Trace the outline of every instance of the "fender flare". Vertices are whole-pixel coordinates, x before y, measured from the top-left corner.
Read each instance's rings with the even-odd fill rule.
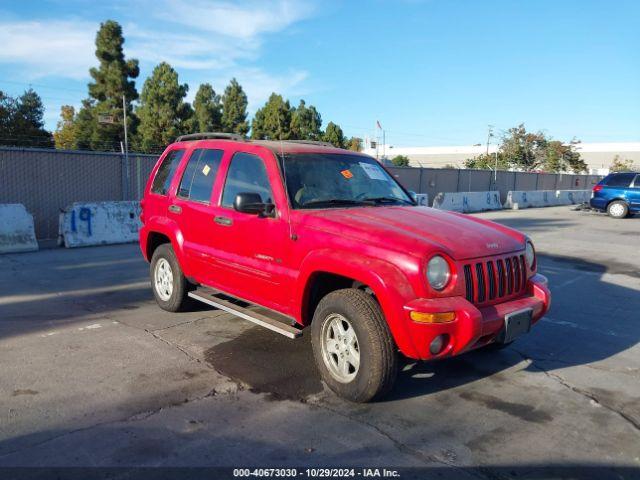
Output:
[[[313,275],[320,273],[330,273],[353,279],[366,285],[371,288],[380,305],[390,331],[397,345],[403,352],[414,351],[415,347],[404,317],[404,302],[417,297],[408,279],[398,267],[386,261],[363,255],[326,248],[312,251],[303,260],[298,279],[295,295],[298,310],[297,314],[303,325],[307,325],[312,321],[305,314],[309,300]]]
[[[186,276],[190,276],[189,266],[189,262],[186,261],[184,249],[184,237],[181,230],[176,222],[167,218],[156,217],[148,220],[148,222],[143,226],[146,231],[145,236],[145,252],[147,247],[149,235],[156,233],[162,234],[168,238],[175,253],[181,268]]]

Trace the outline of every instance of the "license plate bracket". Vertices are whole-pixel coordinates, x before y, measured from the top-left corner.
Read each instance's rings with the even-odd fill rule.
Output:
[[[529,308],[507,314],[505,317],[504,334],[503,343],[509,343],[513,341],[518,337],[529,332],[531,328],[533,309]]]

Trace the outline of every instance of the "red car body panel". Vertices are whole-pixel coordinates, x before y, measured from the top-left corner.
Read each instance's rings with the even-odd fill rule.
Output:
[[[524,254],[526,236],[517,231],[486,220],[424,207],[387,206],[301,210],[290,209],[281,171],[272,147],[260,143],[222,140],[201,140],[172,144],[163,154],[151,174],[144,193],[140,246],[147,261],[151,233],[164,235],[172,244],[184,274],[192,281],[216,288],[242,299],[274,310],[292,318],[301,325],[308,325],[311,320],[307,307],[310,297],[310,286],[317,275],[327,273],[347,277],[367,286],[372,290],[380,305],[397,346],[407,357],[430,360],[429,344],[438,335],[448,333],[451,342],[436,357],[455,355],[490,342],[501,332],[505,314],[532,307],[534,323],[545,314],[550,304],[550,297],[545,278],[527,268],[525,289],[516,296],[476,305],[466,299],[462,268],[469,260],[511,254]],[[235,152],[253,153],[263,159],[271,186],[276,212],[275,218],[246,214],[221,205],[221,200],[227,169]],[[179,199],[176,192],[190,153],[197,147],[224,150],[209,204]],[[166,196],[151,193],[152,180],[163,158],[176,148],[186,150]],[[435,254],[441,254],[451,265],[452,279],[442,291],[433,290],[426,280],[426,263]],[[451,323],[431,324],[416,323],[409,317],[412,310],[423,312],[456,312],[456,319]],[[311,152],[346,154],[343,150],[310,145],[283,143],[282,148],[286,153]],[[233,227],[221,225],[213,221],[220,215],[232,220]],[[180,215],[168,211],[172,204],[183,209]]]

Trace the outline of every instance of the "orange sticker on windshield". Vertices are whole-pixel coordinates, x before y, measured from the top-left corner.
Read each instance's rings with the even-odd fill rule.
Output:
[[[351,171],[347,169],[340,172],[343,176],[344,178],[349,179],[353,178],[353,175]]]

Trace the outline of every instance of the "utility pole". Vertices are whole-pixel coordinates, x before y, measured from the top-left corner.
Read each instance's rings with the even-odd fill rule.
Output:
[[[493,125],[488,125],[488,133],[486,147],[486,153],[487,157],[489,153],[489,148],[490,140],[493,135],[492,133]]]
[[[129,169],[128,146],[128,134],[127,125],[126,102],[126,98],[124,93],[122,97],[123,107],[123,113],[124,135],[124,145],[125,167],[125,177],[127,180],[127,191],[130,183],[128,181],[129,177]]]

